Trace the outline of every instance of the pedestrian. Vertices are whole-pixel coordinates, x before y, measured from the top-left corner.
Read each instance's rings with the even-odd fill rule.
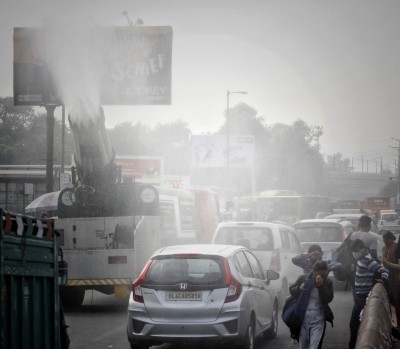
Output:
[[[395,242],[396,238],[394,234],[390,231],[385,231],[382,237],[383,237],[384,245],[382,249],[382,255],[383,257],[382,262],[383,266],[387,268],[389,272],[388,293],[391,304],[394,306],[396,314],[396,319],[397,327],[400,327],[400,266],[396,252],[398,248],[398,244]]]
[[[359,230],[352,233],[350,239],[352,241],[359,239],[364,243],[364,245],[369,251],[372,257],[376,260],[378,260],[377,254],[377,250],[378,246],[377,236],[373,234],[370,230],[371,230],[371,224],[372,220],[368,215],[364,215],[360,217],[358,226]]]
[[[297,266],[303,269],[303,274],[309,275],[308,274],[313,271],[314,266],[316,262],[322,260],[323,252],[320,245],[316,244],[311,244],[308,249],[308,253],[302,253],[292,258],[292,263]],[[328,268],[328,272],[332,271],[337,270],[341,268],[341,264],[327,259]]]
[[[299,341],[300,349],[320,349],[325,335],[326,321],[330,322],[333,326],[333,313],[328,304],[333,300],[334,295],[332,282],[328,277],[328,264],[324,261],[319,260],[314,264],[312,272],[307,275],[302,274],[290,288],[291,295],[298,298],[298,302],[296,313],[301,322],[301,326],[299,336]]]
[[[382,282],[387,290],[388,278],[389,274],[388,270],[379,264],[371,255],[368,249],[361,239],[357,239],[352,242],[351,248],[353,256],[356,261],[356,265],[354,281],[354,290],[353,294],[354,298],[354,303],[350,320],[350,332],[349,349],[354,349],[357,341],[357,334],[360,323],[360,314],[364,307],[369,294],[376,282]]]

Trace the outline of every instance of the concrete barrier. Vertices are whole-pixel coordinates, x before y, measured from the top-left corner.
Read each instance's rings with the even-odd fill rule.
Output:
[[[380,348],[384,349],[388,348],[392,348],[392,338],[391,334],[392,324],[390,305],[387,293],[383,285],[379,283],[375,285],[367,299],[367,302],[362,312],[360,325],[357,338],[356,349],[375,349]]]

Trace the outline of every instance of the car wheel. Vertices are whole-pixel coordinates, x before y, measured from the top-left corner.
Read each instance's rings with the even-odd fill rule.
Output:
[[[245,349],[254,349],[255,335],[254,320],[255,319],[251,318],[247,327],[246,334],[243,347]]]
[[[276,301],[274,305],[272,317],[272,322],[270,328],[267,329],[263,334],[264,337],[267,338],[272,339],[276,337],[277,336],[278,326],[278,302]]]

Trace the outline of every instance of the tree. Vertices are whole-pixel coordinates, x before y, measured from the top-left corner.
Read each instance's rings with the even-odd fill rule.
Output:
[[[324,185],[323,158],[319,151],[319,138],[323,133],[321,127],[310,127],[302,120],[298,119],[292,125],[276,124],[270,127],[269,131],[270,135],[270,143],[266,155],[266,161],[270,164],[270,168],[273,170],[265,184],[267,188],[274,189],[283,189],[294,190],[300,193],[307,194],[320,194],[324,189]]]
[[[14,106],[12,97],[0,98],[0,164],[10,165],[25,164],[23,165],[34,164],[46,164],[46,114],[39,114],[31,107]],[[61,125],[60,121],[55,121],[54,144],[54,162],[60,164],[61,162]],[[67,127],[65,141],[65,158],[70,159],[73,152],[73,144],[72,135]]]
[[[333,170],[331,171],[349,172],[353,170],[350,159],[348,158],[343,158],[343,155],[340,153],[335,153],[335,154],[327,156],[327,168]]]
[[[117,155],[148,156],[155,156],[164,158],[164,167],[165,173],[172,174],[181,174],[189,175],[190,171],[190,139],[191,133],[187,125],[180,120],[165,124],[159,124],[153,129],[139,122],[134,125],[127,122],[118,125],[108,131],[110,142]]]

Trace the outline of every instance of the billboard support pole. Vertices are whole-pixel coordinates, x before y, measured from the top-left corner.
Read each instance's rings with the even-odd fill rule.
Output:
[[[54,111],[57,105],[47,105],[45,106],[47,113],[47,118],[46,116],[47,126],[47,143],[46,166],[46,192],[48,193],[53,191],[53,164],[54,150],[53,152],[54,146]]]

